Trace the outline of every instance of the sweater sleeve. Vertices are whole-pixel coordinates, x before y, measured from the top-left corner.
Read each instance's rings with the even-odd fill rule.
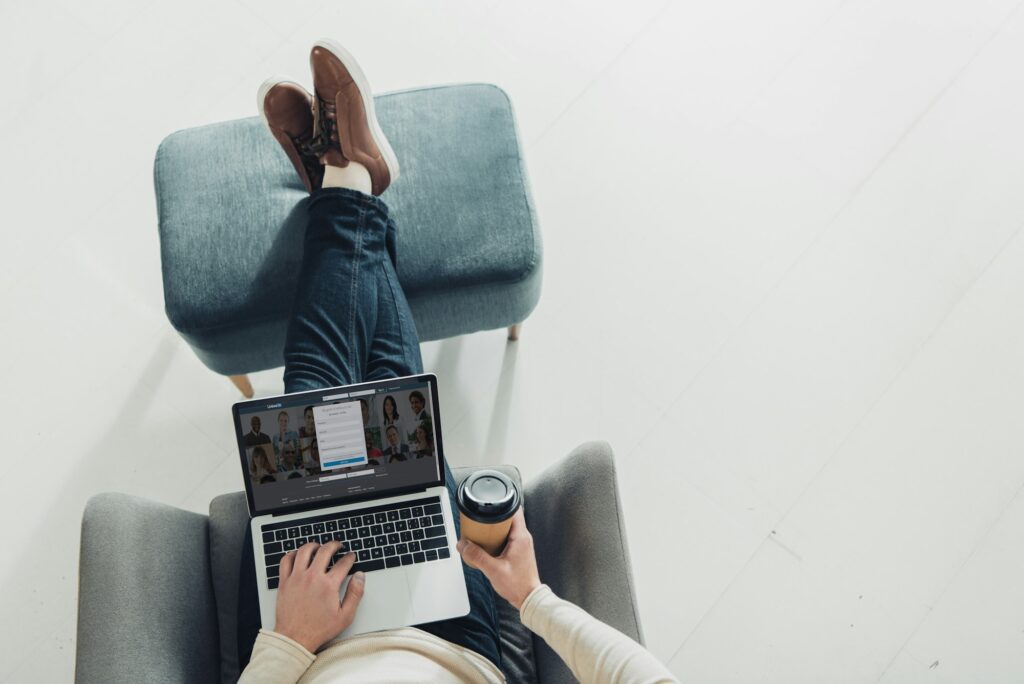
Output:
[[[528,596],[521,606],[521,618],[524,625],[544,639],[566,664],[577,679],[584,684],[666,683],[677,682],[676,678],[645,648],[623,634],[598,620],[577,606],[556,596],[547,585],[540,585]]]
[[[296,642],[284,636],[271,631],[261,629],[256,639],[250,660],[239,680],[239,684],[293,684],[298,681],[314,661],[316,657]]]

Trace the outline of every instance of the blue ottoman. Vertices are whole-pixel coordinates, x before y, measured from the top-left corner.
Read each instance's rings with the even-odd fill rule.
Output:
[[[469,84],[401,91],[376,97],[377,114],[402,166],[399,180],[382,195],[398,225],[398,274],[416,321],[419,336],[423,341],[509,326],[510,339],[538,302],[541,286],[541,240],[523,164],[512,107],[505,92],[493,85]],[[157,151],[154,170],[166,314],[172,324],[211,370],[231,377],[245,394],[252,395],[245,373],[283,366],[283,347],[301,260],[307,195],[284,153],[257,116],[180,131],[167,136]]]

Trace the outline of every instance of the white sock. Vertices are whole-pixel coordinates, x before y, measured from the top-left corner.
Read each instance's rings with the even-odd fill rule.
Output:
[[[336,187],[353,189],[366,194],[371,194],[372,188],[371,176],[365,166],[353,161],[345,167],[339,167],[327,165],[325,169],[322,187]]]

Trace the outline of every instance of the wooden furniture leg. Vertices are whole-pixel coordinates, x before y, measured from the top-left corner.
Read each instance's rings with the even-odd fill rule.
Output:
[[[242,394],[245,398],[253,398],[254,392],[248,376],[243,374],[244,375],[235,375],[229,376],[231,381]]]
[[[517,323],[508,327],[508,341],[516,341],[519,339],[519,335],[521,323]]]

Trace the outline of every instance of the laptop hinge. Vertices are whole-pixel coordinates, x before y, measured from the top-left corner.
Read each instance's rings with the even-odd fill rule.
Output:
[[[357,501],[347,502],[353,504],[368,503],[372,502],[375,498],[387,498],[390,496],[398,496],[410,494],[415,494],[426,493],[429,488],[436,487],[444,487],[443,483],[427,486],[425,485],[419,488],[406,490],[398,494],[389,495],[387,494],[381,496],[367,498]],[[314,512],[323,508],[328,508],[337,505],[347,505],[343,502],[341,503],[332,503],[328,505],[321,505],[302,510],[279,511],[275,512],[256,514],[259,516],[270,515],[272,518],[302,512]]]

